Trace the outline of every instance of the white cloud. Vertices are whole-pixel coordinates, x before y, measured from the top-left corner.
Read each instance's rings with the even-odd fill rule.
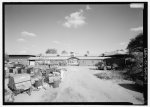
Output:
[[[27,36],[32,37],[36,37],[36,34],[25,31],[21,32],[22,36],[26,36],[25,37]]]
[[[143,31],[143,26],[139,26],[139,27],[129,29],[132,31],[136,31],[135,32],[139,31]]]
[[[86,10],[90,10],[92,8],[88,5],[86,5]]]
[[[76,28],[85,24],[86,23],[85,20],[86,19],[83,15],[83,11],[81,8],[81,10],[70,14],[70,15],[65,17],[65,21],[66,20],[63,24],[63,26],[68,27],[66,28],[71,28],[72,27]]]
[[[144,4],[142,3],[131,3],[130,6],[130,8],[142,8],[143,9],[144,8]]]
[[[60,44],[60,41],[51,41],[56,44]]]
[[[21,38],[20,38],[16,40],[20,42],[25,42],[25,39]]]

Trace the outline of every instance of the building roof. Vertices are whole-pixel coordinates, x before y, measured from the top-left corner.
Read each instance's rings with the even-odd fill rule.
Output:
[[[59,54],[42,54],[42,56],[47,56],[54,57],[58,55]]]
[[[84,56],[80,56],[76,58],[81,59],[96,59],[94,60],[99,59],[105,59],[109,57],[104,57],[92,56],[86,56],[88,57]]]
[[[47,60],[49,59],[56,60],[62,60],[70,58],[68,57],[56,56],[51,57],[53,56],[44,56],[40,57],[30,57],[29,60],[42,60],[40,59],[44,60],[48,59]]]
[[[49,59],[54,60],[66,60],[72,58],[83,59],[87,60],[85,59],[96,59],[94,60],[99,59],[105,59],[110,57],[105,57],[91,56],[86,56],[88,57],[84,56],[71,57],[69,56],[53,56],[55,57],[49,56],[45,56],[43,57],[30,57],[29,60],[42,60],[40,59],[45,60],[51,60]]]
[[[76,57],[72,56],[74,57],[70,57],[67,59],[73,59],[71,58],[78,59],[80,58]]]
[[[27,55],[23,54],[25,55],[17,54],[19,55],[13,54],[8,56],[11,57],[35,57],[35,55]]]

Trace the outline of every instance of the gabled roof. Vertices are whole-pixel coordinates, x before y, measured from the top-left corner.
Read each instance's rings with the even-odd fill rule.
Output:
[[[76,59],[80,59],[77,57],[70,57],[67,59],[72,59],[72,58]]]

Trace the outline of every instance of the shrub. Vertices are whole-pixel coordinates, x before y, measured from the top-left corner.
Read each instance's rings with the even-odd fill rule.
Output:
[[[128,51],[129,49],[129,53],[132,57],[130,60],[130,65],[128,67],[128,74],[130,74],[130,75],[133,79],[137,79],[142,77],[144,76],[143,71],[143,34],[141,33],[138,35],[130,41],[127,47]],[[145,75],[147,75],[146,73]]]

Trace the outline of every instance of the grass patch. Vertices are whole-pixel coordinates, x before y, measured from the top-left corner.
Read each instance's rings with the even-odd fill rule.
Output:
[[[122,79],[127,80],[131,80],[131,78],[122,71],[105,71],[95,74],[94,75],[98,78],[107,80],[114,79],[115,80],[117,79],[124,80]]]

